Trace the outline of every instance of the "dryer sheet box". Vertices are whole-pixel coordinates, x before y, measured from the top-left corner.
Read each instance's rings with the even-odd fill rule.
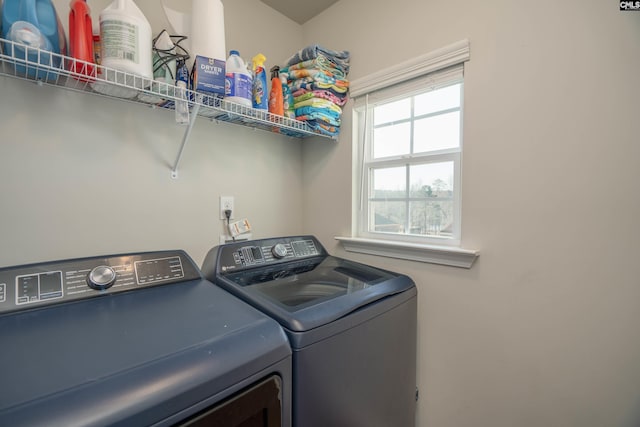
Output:
[[[192,89],[197,92],[212,94],[221,98],[225,96],[225,61],[221,60],[197,55],[195,59],[192,71]]]

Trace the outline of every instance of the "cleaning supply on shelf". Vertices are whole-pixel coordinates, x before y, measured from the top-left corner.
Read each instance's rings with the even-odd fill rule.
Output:
[[[204,93],[211,95],[216,99],[224,97],[226,89],[225,62],[220,60],[201,56],[197,55],[195,59],[192,74],[192,89],[197,92]]]
[[[94,58],[93,28],[90,9],[85,0],[72,0],[70,4],[69,21],[69,56],[86,63],[70,60],[67,68],[73,73],[91,76],[95,76],[95,71]],[[81,78],[79,80],[87,80]]]
[[[180,59],[177,65],[176,93],[175,110],[175,119],[176,123],[185,125],[189,124],[190,119],[189,110],[188,99],[186,90],[188,85],[189,77],[189,73],[184,59]]]
[[[92,84],[93,89],[99,92],[114,96],[130,98],[136,96],[138,89],[147,88],[153,76],[152,61],[152,34],[149,22],[133,0],[115,0],[100,13],[101,65],[107,69],[101,68],[102,73],[97,76],[116,85],[105,83]],[[124,72],[125,74],[116,72],[115,70]]]
[[[226,63],[225,82],[225,101],[230,101],[237,104],[252,108],[252,78],[243,60],[240,56],[238,50],[231,50]]]
[[[263,65],[267,58],[262,54],[260,53],[252,58],[253,68],[253,77],[252,100],[253,108],[257,109],[266,110],[268,109],[267,84],[267,80],[266,71]]]
[[[270,113],[281,116],[285,115],[284,114],[283,93],[282,84],[279,75],[280,66],[275,66],[270,69],[271,73],[271,88],[269,98],[269,105],[268,109]]]
[[[226,52],[225,41],[224,10],[221,0],[192,0],[191,4],[190,35],[189,33],[191,43],[190,56],[195,59],[198,56],[224,61]]]
[[[101,51],[100,30],[99,21],[93,21],[93,30],[92,28],[93,37],[94,63],[100,65],[101,63]]]
[[[20,65],[16,64],[16,73],[39,79],[54,80],[59,76],[55,68],[60,68],[62,58],[58,55],[66,55],[66,37],[58,15],[51,0],[4,0],[2,4],[2,38],[15,42],[4,44],[4,53],[20,59],[24,59],[36,64],[40,64],[50,68]],[[46,53],[51,52],[56,55]]]

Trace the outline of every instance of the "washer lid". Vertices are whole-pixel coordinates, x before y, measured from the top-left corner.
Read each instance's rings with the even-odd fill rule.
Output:
[[[274,318],[291,331],[306,331],[334,321],[366,305],[407,290],[415,286],[409,277],[332,256],[325,256],[223,274],[218,275],[218,284],[238,295]]]

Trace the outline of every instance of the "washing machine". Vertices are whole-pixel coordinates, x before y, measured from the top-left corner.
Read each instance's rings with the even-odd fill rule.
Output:
[[[329,255],[314,236],[291,236],[233,243],[212,248],[206,256],[202,268],[205,277],[277,320],[287,333],[293,352],[293,425],[300,427],[405,427],[414,426],[417,394],[416,382],[416,353],[417,291],[414,282],[407,276]]]
[[[184,251],[176,250],[84,258],[2,268],[0,274],[0,426],[88,427],[97,426],[290,426],[292,356],[287,337],[277,322],[203,278],[195,263]]]

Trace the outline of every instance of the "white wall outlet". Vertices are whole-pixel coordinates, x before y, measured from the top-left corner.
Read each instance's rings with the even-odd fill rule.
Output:
[[[220,219],[226,220],[225,211],[227,209],[231,210],[231,215],[230,219],[234,219],[234,197],[232,196],[220,196]]]

